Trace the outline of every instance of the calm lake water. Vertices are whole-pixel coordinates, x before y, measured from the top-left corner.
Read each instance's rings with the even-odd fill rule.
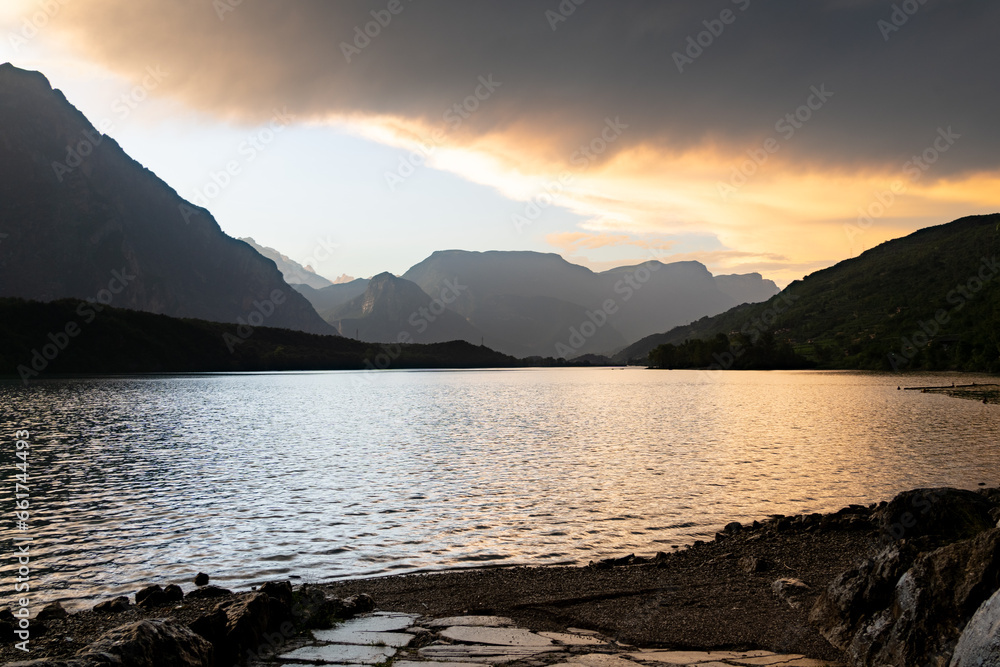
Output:
[[[238,588],[277,578],[311,581],[480,565],[576,563],[633,552],[647,555],[711,536],[729,520],[750,521],[771,515],[834,510],[851,503],[887,499],[905,488],[944,485],[973,488],[980,482],[1000,484],[1000,406],[897,390],[897,386],[969,382],[969,375],[904,376],[831,372],[724,372],[599,369],[530,369],[494,371],[354,373],[350,372],[119,378],[0,384],[0,445],[2,522],[1,604],[10,600],[15,572],[13,503],[15,430],[31,430],[30,478],[34,603],[61,599],[69,608],[92,603],[92,598],[133,592],[148,582],[189,584],[195,572],[207,571],[219,585]]]

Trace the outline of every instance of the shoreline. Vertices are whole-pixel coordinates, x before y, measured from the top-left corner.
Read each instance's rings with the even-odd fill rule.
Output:
[[[533,631],[563,632],[572,627],[597,632],[623,645],[674,650],[764,650],[844,663],[845,653],[831,645],[810,621],[809,614],[819,597],[839,575],[895,541],[886,531],[884,514],[893,503],[884,501],[867,505],[851,505],[832,513],[775,517],[743,526],[732,522],[713,539],[646,558],[626,555],[579,566],[491,565],[297,585],[296,590],[314,589],[339,598],[371,596],[378,611],[444,617],[475,614],[504,616]],[[11,644],[0,644],[0,663],[37,658],[67,658],[114,627],[143,619],[170,618],[189,626],[221,604],[255,594],[215,590],[219,597],[193,595],[189,584],[184,599],[153,608],[128,604],[112,614],[89,610],[41,621],[46,634],[33,639],[30,654],[14,651]],[[798,580],[805,587],[788,593],[775,590],[776,580]],[[975,494],[991,500],[1000,512],[1000,488],[981,488]]]

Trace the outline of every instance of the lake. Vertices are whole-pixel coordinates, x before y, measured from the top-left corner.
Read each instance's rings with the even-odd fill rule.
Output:
[[[574,563],[631,553],[647,555],[710,537],[729,521],[747,522],[770,515],[821,512],[884,499],[911,487],[948,485],[966,488],[1000,483],[1000,406],[899,390],[898,386],[978,381],[965,375],[908,376],[843,372],[747,372],[653,371],[633,368],[232,374],[82,379],[0,383],[0,447],[4,548],[0,579],[10,583],[15,575],[13,535],[33,537],[34,604],[59,599],[71,609],[154,582],[189,584],[195,573],[204,570],[219,585],[238,589],[267,580],[320,581],[469,566]],[[18,428],[31,431],[29,531],[14,529],[15,435]]]

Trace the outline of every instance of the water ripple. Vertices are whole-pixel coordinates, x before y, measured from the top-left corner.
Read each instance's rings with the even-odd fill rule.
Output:
[[[998,484],[1000,413],[995,406],[897,390],[898,376],[849,373],[718,373],[588,369],[535,369],[449,373],[390,372],[360,377],[354,372],[123,378],[35,382],[29,387],[0,382],[0,467],[12,472],[14,430],[31,430],[31,530],[36,580],[35,601],[62,600],[72,609],[101,596],[131,593],[150,581],[184,583],[204,570],[222,585],[241,587],[280,577],[311,581],[492,564],[576,563],[629,552],[649,553],[708,537],[729,521],[836,509],[850,503],[881,499],[915,486]],[[13,483],[0,482],[0,506],[12,508]],[[3,554],[13,553],[10,517],[4,515]],[[907,377],[907,383],[950,383],[953,376]],[[6,556],[0,563],[0,579],[9,580],[17,568]]]

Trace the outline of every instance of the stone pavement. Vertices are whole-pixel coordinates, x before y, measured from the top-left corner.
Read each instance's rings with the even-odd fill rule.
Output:
[[[313,630],[310,637],[301,638],[270,662],[256,663],[259,667],[303,667],[320,665],[398,667],[486,667],[514,661],[525,667],[664,667],[697,665],[701,667],[843,667],[829,662],[806,658],[800,655],[781,655],[766,651],[691,651],[639,650],[604,637],[593,631],[570,628],[565,632],[534,632],[517,626],[508,618],[492,616],[462,616],[436,619],[392,612],[378,612],[354,618],[330,630]]]

